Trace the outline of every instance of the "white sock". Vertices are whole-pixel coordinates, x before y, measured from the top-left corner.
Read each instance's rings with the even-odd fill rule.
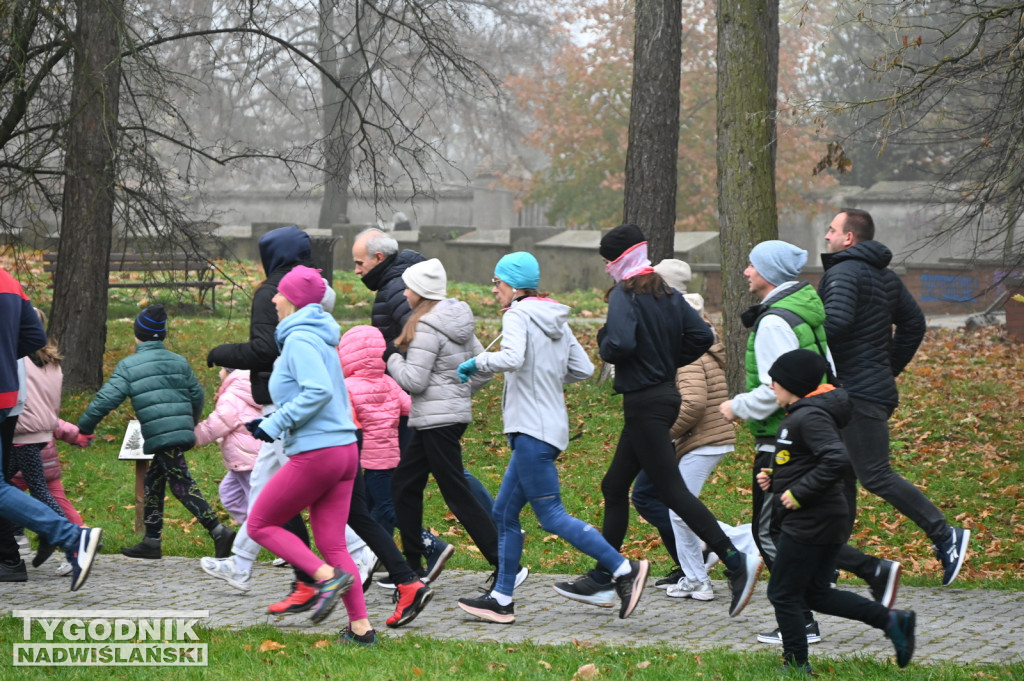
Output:
[[[233,561],[236,571],[243,572],[251,571],[253,565],[253,561],[236,554],[233,557]]]
[[[626,575],[630,573],[632,568],[629,559],[623,559],[623,562],[619,566],[613,573],[613,578],[617,578]]]
[[[495,591],[491,591],[490,595],[499,605],[504,606],[510,605],[513,601],[511,596],[504,595],[499,593]]]

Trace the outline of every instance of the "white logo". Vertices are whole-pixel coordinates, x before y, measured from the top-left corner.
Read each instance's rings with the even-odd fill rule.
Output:
[[[14,610],[11,616],[23,619],[22,642],[13,643],[13,666],[208,666],[207,643],[201,643],[195,629],[201,620],[209,618],[209,611],[61,610]]]

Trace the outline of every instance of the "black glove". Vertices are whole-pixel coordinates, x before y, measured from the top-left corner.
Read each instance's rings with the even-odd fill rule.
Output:
[[[400,352],[393,342],[388,342],[382,355],[383,361],[387,364],[389,357],[395,354],[400,354]]]
[[[260,426],[262,422],[263,418],[258,418],[244,424],[246,429],[250,432],[253,437],[259,440],[270,443],[274,443],[274,438],[268,435]]]

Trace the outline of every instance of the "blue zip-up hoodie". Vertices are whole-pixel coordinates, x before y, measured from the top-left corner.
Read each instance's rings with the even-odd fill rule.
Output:
[[[289,456],[313,450],[350,444],[356,441],[356,430],[340,364],[337,348],[340,338],[340,327],[330,314],[326,313],[319,304],[309,304],[279,322],[275,332],[275,338],[280,348],[280,355],[275,361],[269,384],[270,394],[278,410],[263,420],[260,427],[271,437],[283,439],[285,454]]]

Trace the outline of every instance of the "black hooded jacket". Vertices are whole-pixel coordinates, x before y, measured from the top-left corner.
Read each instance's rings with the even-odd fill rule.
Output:
[[[411,312],[408,302],[404,296],[405,284],[401,277],[405,270],[412,265],[427,259],[419,253],[411,250],[404,250],[390,256],[361,278],[366,288],[377,292],[372,309],[372,325],[380,330],[386,342],[390,343],[399,335]]]
[[[774,494],[773,530],[781,530],[800,543],[813,544],[845,543],[849,537],[849,511],[843,488],[843,479],[852,473],[846,448],[840,435],[840,429],[850,421],[852,406],[845,391],[826,384],[810,395],[790,405],[778,429],[771,481],[771,490]],[[786,491],[790,492],[800,506],[797,510],[789,510],[782,505],[780,497]]]
[[[222,344],[212,349],[208,356],[208,365],[215,365],[233,369],[245,369],[251,372],[252,396],[257,403],[267,405],[272,403],[268,387],[269,378],[279,351],[274,335],[278,322],[277,311],[273,301],[279,281],[296,265],[311,265],[311,246],[309,235],[293,225],[268,231],[259,241],[259,250],[266,278],[257,289],[253,297],[250,324],[250,338],[248,342]]]
[[[889,249],[877,241],[868,240],[839,252],[821,254],[825,271],[819,285],[819,293],[826,311],[825,328],[828,344],[834,359],[838,380],[851,397],[883,404],[891,410],[897,406],[899,400],[895,379],[910,361],[923,339],[926,329],[925,318],[920,308],[897,274],[888,268],[893,256]]]

